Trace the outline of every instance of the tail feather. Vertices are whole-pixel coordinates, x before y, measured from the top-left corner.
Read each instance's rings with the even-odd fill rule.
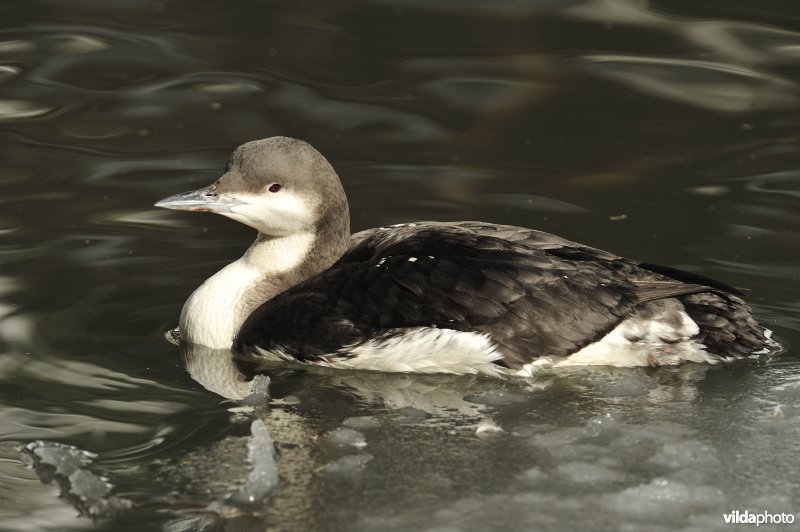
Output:
[[[743,358],[765,348],[768,342],[764,329],[758,325],[746,303],[740,297],[730,294],[723,296],[716,293],[707,292],[688,295],[680,297],[688,315],[696,322],[700,329],[698,340],[704,344],[709,352],[724,357]]]

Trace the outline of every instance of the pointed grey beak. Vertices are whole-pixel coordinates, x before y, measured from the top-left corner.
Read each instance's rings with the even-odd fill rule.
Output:
[[[219,213],[230,212],[231,208],[242,203],[219,194],[215,191],[215,187],[212,185],[201,189],[181,193],[170,196],[163,199],[154,204],[154,206],[169,209],[202,212],[212,212]]]

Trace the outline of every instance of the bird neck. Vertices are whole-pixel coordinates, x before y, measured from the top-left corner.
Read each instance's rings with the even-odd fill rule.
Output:
[[[349,223],[341,225],[333,230],[308,232],[278,237],[260,234],[240,259],[230,264],[205,281],[189,298],[183,308],[179,325],[182,337],[188,344],[198,344],[217,349],[230,349],[233,340],[246,318],[263,303],[295,285],[329,268],[349,248]]]

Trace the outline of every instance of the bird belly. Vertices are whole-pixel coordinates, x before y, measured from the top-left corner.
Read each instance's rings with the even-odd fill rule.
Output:
[[[502,360],[502,354],[487,333],[466,332],[430,327],[416,327],[360,342],[356,345],[343,347],[336,353],[305,362],[312,364],[343,369],[417,373],[482,374],[498,376],[508,371],[494,362]],[[279,346],[269,349],[255,348],[260,358],[273,361],[290,361],[294,358]]]

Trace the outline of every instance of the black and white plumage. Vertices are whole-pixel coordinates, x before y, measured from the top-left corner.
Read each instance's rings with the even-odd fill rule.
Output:
[[[728,285],[687,272],[635,262],[540,231],[479,222],[420,222],[368,230],[351,236],[346,198],[337,175],[321,154],[302,141],[278,137],[247,143],[235,151],[225,175],[208,188],[163,199],[157,206],[217,212],[257,228],[260,236],[243,257],[210,279],[193,294],[182,311],[180,329],[186,341],[284,361],[387,371],[531,374],[538,366],[567,364],[660,365],[739,358],[765,350],[770,341],[752,317],[739,292]]]

